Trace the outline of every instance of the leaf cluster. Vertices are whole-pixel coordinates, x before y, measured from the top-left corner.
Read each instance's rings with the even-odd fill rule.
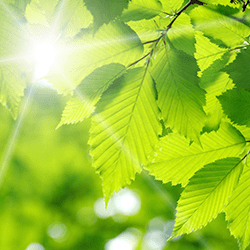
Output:
[[[244,249],[250,244],[250,198],[249,169],[247,162],[249,152],[250,126],[250,104],[249,45],[250,27],[248,1],[241,1],[237,4],[227,0],[218,1],[178,0],[138,0],[94,1],[70,0],[66,1],[54,0],[41,0],[21,1],[27,8],[22,8],[13,1],[4,0],[0,2],[1,25],[0,30],[0,102],[9,108],[15,118],[18,114],[18,109],[25,87],[32,82],[32,63],[25,57],[31,34],[36,36],[39,30],[47,31],[52,30],[61,51],[47,77],[60,94],[67,95],[69,99],[63,112],[58,128],[64,124],[73,124],[90,117],[92,124],[90,130],[89,144],[91,148],[92,164],[102,179],[104,197],[107,203],[113,193],[128,185],[144,169],[164,183],[181,184],[184,189],[177,206],[176,222],[172,237],[191,232],[204,226],[222,212],[226,214],[229,231],[238,239],[240,249]],[[19,55],[20,61],[13,60]]]

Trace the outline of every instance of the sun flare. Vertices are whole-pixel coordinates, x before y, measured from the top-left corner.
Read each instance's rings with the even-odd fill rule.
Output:
[[[56,48],[54,46],[52,42],[48,41],[44,41],[42,42],[38,42],[34,43],[31,54],[32,54],[32,58],[34,62],[35,66],[34,73],[34,80],[38,80],[46,76],[49,72],[50,68],[54,62],[57,54]]]

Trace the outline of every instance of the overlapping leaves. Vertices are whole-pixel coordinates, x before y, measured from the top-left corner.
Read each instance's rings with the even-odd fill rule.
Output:
[[[187,1],[157,0],[82,1],[78,0],[60,1],[37,0],[9,1],[0,1],[0,101],[11,110],[13,117],[17,115],[18,107],[26,85],[26,77],[32,69],[26,69],[23,62],[13,63],[9,59],[23,54],[29,41],[29,35],[40,28],[55,31],[60,52],[48,77],[59,93],[72,94],[64,110],[60,124],[75,123],[92,115],[92,123],[89,142],[93,159],[93,165],[103,180],[103,191],[107,202],[112,193],[129,184],[144,167],[158,179],[185,187],[177,207],[177,217],[173,236],[190,232],[204,226],[220,212],[225,211],[231,233],[238,238],[242,249],[246,248],[250,241],[249,228],[249,172],[247,167],[242,171],[241,157],[247,156],[248,146],[246,140],[240,132],[249,135],[250,118],[249,93],[249,44],[250,26],[248,17],[228,1],[208,1],[180,14],[176,15]],[[161,138],[162,126],[172,131]],[[25,27],[26,21],[23,12],[29,22],[29,33]],[[143,56],[143,42],[146,49]]]
[[[167,126],[192,140],[199,141],[199,135],[202,128],[204,126],[205,114],[202,107],[205,103],[205,91],[200,88],[198,84],[199,80],[197,76],[198,67],[194,58],[183,52],[177,50],[170,45],[159,51],[152,68],[151,71],[152,76],[156,83],[156,87],[158,92],[158,105],[162,112],[162,116],[164,121]]]
[[[18,112],[18,108],[20,104],[26,85],[26,77],[23,73],[24,66],[27,66],[25,61],[27,48],[30,42],[30,39],[28,31],[26,27],[26,21],[24,17],[20,12],[20,10],[13,6],[8,4],[9,3],[0,2],[0,14],[1,18],[0,33],[1,34],[0,39],[0,102],[5,106],[9,108],[14,118],[16,118]]]
[[[58,56],[55,63],[56,67],[50,72],[49,79],[58,90],[63,93],[66,94],[72,91],[76,86],[80,84],[83,79],[97,68],[110,63],[119,63],[126,66],[135,61],[141,55],[143,48],[140,40],[134,31],[127,25],[119,21],[115,21],[103,26],[95,33],[94,38],[92,33],[83,34],[81,37],[62,45],[60,49],[64,52]]]
[[[135,178],[135,174],[141,171],[143,165],[147,164],[147,157],[153,150],[153,146],[158,142],[158,135],[161,131],[161,126],[159,120],[159,111],[154,101],[155,97],[154,83],[149,74],[145,72],[143,68],[136,68],[127,72],[124,76],[116,80],[104,95],[98,104],[96,112],[92,119],[92,126],[90,132],[89,144],[91,145],[91,154],[93,158],[93,165],[102,178],[103,184],[103,191],[107,202],[113,192],[118,190],[128,184]]]
[[[232,235],[233,235],[238,239],[239,243],[240,249],[245,249],[249,245],[250,241],[250,233],[249,229],[250,225],[250,187],[249,182],[250,174],[250,170],[248,166],[246,166],[242,174],[238,185],[230,198],[229,203],[225,209],[226,217],[227,222],[228,220],[228,226]]]
[[[101,97],[102,93],[108,88],[110,84],[112,84],[114,80],[120,76],[125,72],[125,66],[118,64],[111,63],[113,64],[106,65],[102,67],[97,69],[91,74],[85,78],[82,82],[76,89],[72,98],[68,101],[66,106],[63,112],[61,121],[58,126],[58,127],[64,124],[76,123],[83,120],[88,117],[94,112],[95,106]]]
[[[205,225],[217,216],[223,209],[225,205],[227,205],[229,198],[231,195],[238,182],[239,177],[242,171],[242,165],[240,162],[240,158],[233,158],[229,158],[218,160],[213,163],[207,165],[196,173],[190,180],[182,194],[177,207],[177,216],[173,236],[177,236],[185,233],[189,233],[200,228]]]
[[[236,157],[241,154],[245,147],[245,140],[239,131],[229,124],[227,123],[222,123],[220,128],[217,132],[205,133],[200,138],[201,146],[195,143],[190,145],[188,140],[176,133],[172,133],[166,136],[161,138],[159,143],[156,148],[155,152],[151,157],[151,163],[146,167],[150,172],[153,175],[164,182],[168,182],[170,181],[175,185],[180,183],[184,186],[186,186],[189,180],[194,174],[197,171],[207,164],[213,162],[218,159],[229,157]]]
[[[249,85],[250,78],[249,74],[250,58],[250,52],[249,47],[245,47],[247,48],[241,50],[241,51],[237,56],[236,60],[230,64],[225,68],[226,72],[228,73],[233,80],[237,87],[239,87],[245,89],[249,91],[250,89],[250,83]]]

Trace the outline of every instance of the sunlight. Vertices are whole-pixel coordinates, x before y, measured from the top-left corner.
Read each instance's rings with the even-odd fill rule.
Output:
[[[43,41],[45,42],[40,42],[34,43],[34,45],[32,49],[32,58],[35,64],[34,76],[34,80],[36,80],[41,79],[41,78],[46,76],[49,72],[50,68],[55,60],[56,54],[56,50],[52,42],[48,41]]]
[[[134,233],[132,229],[130,233],[130,230],[126,230],[126,231],[122,233],[116,237],[108,241],[105,245],[105,250],[114,250],[118,249],[123,250],[134,250],[137,248],[138,244],[138,238],[139,234],[136,229]]]
[[[11,160],[13,152],[15,148],[15,144],[19,135],[23,121],[24,118],[29,104],[31,100],[33,92],[33,87],[34,85],[32,84],[27,97],[25,101],[23,106],[20,108],[21,112],[17,120],[14,125],[7,143],[3,153],[2,159],[1,157],[0,162],[0,188],[1,188],[5,179],[9,166],[9,161]]]
[[[24,250],[45,250],[45,249],[41,244],[37,243],[32,243]]]
[[[125,188],[116,193],[111,197],[109,202],[107,208],[105,207],[105,203],[103,198],[98,199],[95,203],[94,206],[94,210],[96,214],[99,218],[107,218],[118,214],[128,216],[132,216],[136,214],[140,211],[141,205],[141,201],[139,195],[127,188]]]
[[[67,228],[65,224],[61,223],[54,223],[50,225],[49,226],[47,230],[48,235],[52,238],[57,241],[61,241],[65,240],[65,237],[67,233]]]

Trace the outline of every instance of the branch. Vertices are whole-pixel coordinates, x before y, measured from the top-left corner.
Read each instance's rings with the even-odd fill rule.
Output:
[[[142,43],[143,45],[151,43],[155,43],[154,48],[148,53],[136,61],[127,66],[128,67],[130,67],[136,64],[148,56],[152,56],[155,48],[156,48],[156,46],[163,37],[165,37],[167,31],[171,28],[173,24],[183,11],[184,12],[190,5],[195,4],[201,5],[206,4],[201,1],[197,0],[189,0],[189,1],[180,11],[176,13],[174,18],[169,24],[166,29],[162,31],[161,36],[156,39]],[[149,60],[146,67],[148,67],[149,63],[150,60]]]
[[[173,24],[182,12],[184,12],[187,8],[193,4],[196,4],[201,5],[206,4],[198,0],[191,0],[177,13],[176,14],[174,18],[171,22],[167,27],[167,28],[166,32],[167,31],[171,28]]]
[[[136,61],[127,66],[128,68],[136,64],[151,54],[151,52],[148,53]]]
[[[249,0],[244,4],[243,4],[242,8],[242,12],[244,12],[245,11],[247,6],[250,2]]]

